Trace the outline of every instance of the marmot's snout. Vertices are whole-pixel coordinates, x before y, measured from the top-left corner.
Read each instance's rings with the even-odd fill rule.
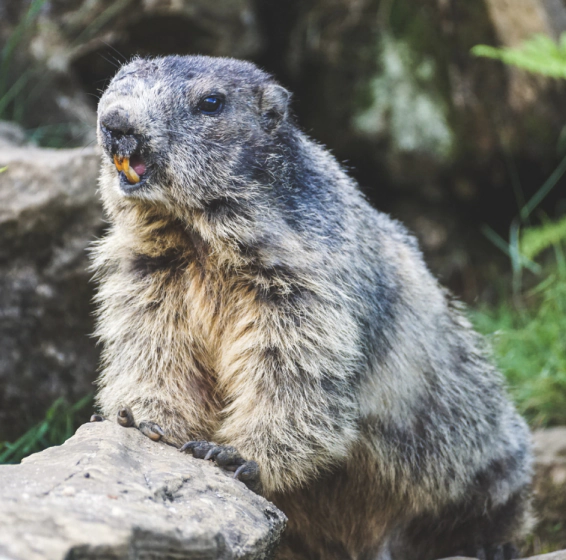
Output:
[[[167,57],[149,61],[137,59],[121,68],[100,99],[98,137],[106,155],[104,169],[109,178],[107,191],[109,196],[123,203],[126,196],[133,204],[161,204],[171,208],[208,209],[219,200],[232,200],[246,191],[255,184],[254,174],[272,177],[279,167],[275,162],[282,138],[287,134],[282,126],[288,119],[289,93],[269,76],[249,63],[234,60],[203,57]]]
[[[114,108],[102,114],[100,120],[100,128],[103,147],[113,161],[120,176],[121,183],[126,187],[141,183],[147,168],[141,153],[144,141],[143,135],[139,133],[125,109]]]

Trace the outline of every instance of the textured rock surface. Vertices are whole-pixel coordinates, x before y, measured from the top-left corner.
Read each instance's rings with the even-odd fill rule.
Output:
[[[152,442],[135,429],[124,429],[111,421],[83,425],[73,437],[60,447],[54,447],[25,459],[21,465],[0,467],[0,558],[14,560],[110,559],[114,560],[147,559],[249,560],[269,558],[284,527],[286,517],[270,503],[210,463],[192,458],[165,444]]]
[[[552,553],[531,557],[525,560],[566,560],[566,550],[561,550],[563,551],[559,551]]]
[[[96,191],[99,157],[94,148],[55,151],[30,147],[4,147],[0,148],[0,168],[7,166],[7,170],[0,174],[0,440],[12,440],[34,421],[42,418],[46,410],[58,397],[67,396],[72,403],[92,390],[98,360],[94,342],[89,336],[93,330],[91,311],[92,287],[89,282],[87,247],[103,229],[102,210]]]
[[[535,468],[534,491],[535,498],[534,502],[538,520],[536,531],[537,538],[546,543],[550,543],[554,549],[566,548],[566,427],[556,427],[534,432],[534,439],[536,458]],[[563,557],[566,560],[566,552]]]
[[[26,145],[27,141],[24,130],[18,125],[12,122],[6,121],[0,121],[0,148],[4,149],[9,147]]]

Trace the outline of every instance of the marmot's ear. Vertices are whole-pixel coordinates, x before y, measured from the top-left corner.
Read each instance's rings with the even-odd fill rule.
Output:
[[[291,95],[289,91],[277,84],[270,83],[264,86],[261,92],[260,101],[260,111],[264,128],[270,132],[275,130],[287,116],[289,103]]]

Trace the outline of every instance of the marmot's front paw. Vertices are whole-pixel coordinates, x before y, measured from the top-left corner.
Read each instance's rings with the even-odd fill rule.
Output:
[[[261,489],[259,465],[254,461],[248,461],[243,458],[234,447],[230,446],[217,445],[206,441],[192,441],[183,445],[180,449],[180,451],[191,453],[193,457],[208,460],[214,460],[218,466],[230,471],[234,472],[233,477],[245,483],[247,487],[255,492],[260,493]]]
[[[132,412],[129,407],[122,407],[117,414],[117,423],[124,427],[136,427],[145,435],[154,441],[159,441],[165,434],[159,425],[153,422],[142,422],[137,426]]]

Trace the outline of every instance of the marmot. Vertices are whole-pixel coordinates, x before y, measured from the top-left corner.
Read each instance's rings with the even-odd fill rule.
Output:
[[[462,313],[462,309],[429,273],[415,240],[401,224],[371,207],[355,183],[329,152],[301,132],[289,110],[290,93],[252,63],[225,58],[168,56],[154,59],[135,59],[120,69],[99,101],[98,139],[104,150],[100,186],[111,228],[95,249],[94,265],[99,280],[97,334],[104,346],[97,402],[102,414],[110,416],[127,406],[151,437],[165,436],[201,458],[215,459],[279,506],[290,519],[277,558],[318,560],[431,559],[462,553],[494,560],[513,557],[512,541],[522,534],[528,514],[531,455],[528,429],[506,396],[502,378],[486,356],[484,345]]]

